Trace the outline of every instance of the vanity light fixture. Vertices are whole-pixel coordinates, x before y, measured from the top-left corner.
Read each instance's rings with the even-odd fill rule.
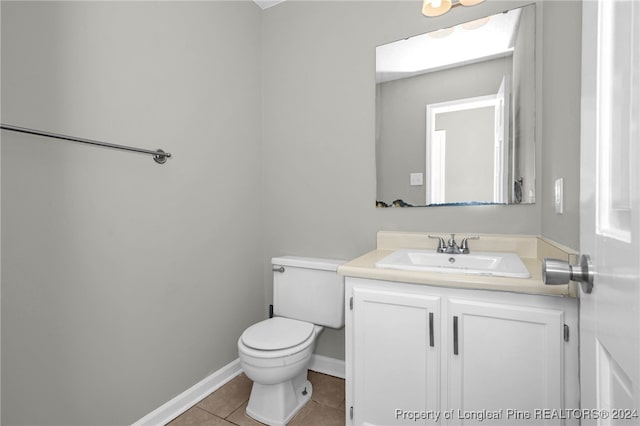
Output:
[[[448,12],[452,8],[460,5],[467,6],[473,6],[481,3],[486,0],[424,0],[422,10],[423,15],[430,17],[435,17],[440,16]]]

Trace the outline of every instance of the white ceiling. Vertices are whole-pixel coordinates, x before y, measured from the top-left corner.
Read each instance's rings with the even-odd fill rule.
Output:
[[[263,10],[276,5],[286,0],[254,0],[255,3]]]

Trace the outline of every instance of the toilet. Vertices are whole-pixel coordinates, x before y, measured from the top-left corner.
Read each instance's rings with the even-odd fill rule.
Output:
[[[274,296],[274,317],[255,324],[247,328],[238,340],[239,359],[243,372],[254,382],[246,411],[247,415],[263,423],[273,426],[285,426],[311,397],[313,387],[307,379],[307,369],[314,349],[316,338],[325,327],[338,329],[344,327],[344,278],[337,274],[337,269],[343,260],[283,256],[272,258]]]

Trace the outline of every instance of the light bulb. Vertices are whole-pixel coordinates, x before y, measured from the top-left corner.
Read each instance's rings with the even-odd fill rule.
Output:
[[[423,15],[430,17],[434,17],[439,16],[445,13],[450,10],[452,5],[451,0],[424,0],[423,5],[422,11]]]

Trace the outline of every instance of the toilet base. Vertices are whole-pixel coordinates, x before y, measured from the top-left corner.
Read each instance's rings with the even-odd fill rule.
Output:
[[[281,383],[269,385],[265,385],[254,382],[252,388],[248,406],[247,404],[246,414],[256,420],[271,426],[285,426],[309,400],[312,394],[312,385],[307,379],[307,370],[305,369],[302,373],[295,377],[291,380]]]

